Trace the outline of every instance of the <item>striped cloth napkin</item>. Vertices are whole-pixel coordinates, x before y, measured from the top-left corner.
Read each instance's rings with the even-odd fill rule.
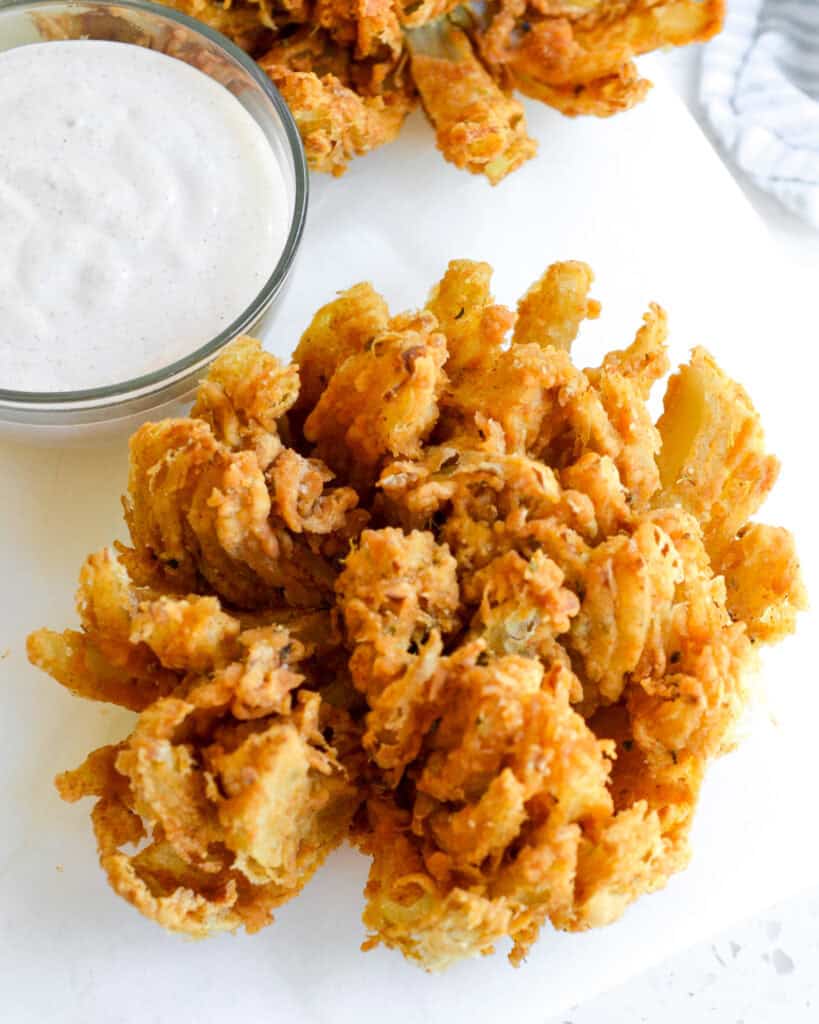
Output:
[[[757,185],[779,198],[791,210],[819,229],[819,0],[728,0],[728,11],[724,31],[704,48],[700,96],[711,126],[724,148]]]

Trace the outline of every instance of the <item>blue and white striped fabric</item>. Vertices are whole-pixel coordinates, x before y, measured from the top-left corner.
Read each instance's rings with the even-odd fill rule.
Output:
[[[728,12],[724,31],[705,47],[700,97],[713,130],[728,153],[756,184],[777,196],[789,208],[819,229],[819,0],[728,0]]]

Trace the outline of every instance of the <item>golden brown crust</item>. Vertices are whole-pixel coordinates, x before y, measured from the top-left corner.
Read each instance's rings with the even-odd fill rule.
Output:
[[[643,100],[651,84],[640,77],[632,58],[654,49],[707,40],[721,28],[726,0],[499,0],[493,4],[459,3],[455,0],[262,0],[162,0],[224,34],[255,58],[281,91],[295,118],[311,169],[339,176],[352,159],[395,139],[419,91],[436,132],[438,148],[455,165],[485,176],[494,184],[534,155],[537,144],[527,135],[522,107],[511,94],[514,88],[569,115],[611,116]],[[117,18],[116,10],[103,7],[89,14],[36,16],[40,33],[48,38],[87,36],[141,43],[174,55],[229,83],[234,69],[214,54],[201,54],[178,29],[170,28],[158,39]]]
[[[527,4],[525,0],[513,0],[502,5],[489,24],[482,46],[483,55],[490,65],[499,67],[513,78],[534,85],[561,89],[592,86],[623,74],[634,57],[664,46],[706,41],[718,31],[724,17],[724,0],[614,0],[575,19],[538,13],[536,4]],[[632,76],[627,70],[624,80]]]
[[[587,264],[575,261],[554,263],[518,302],[513,341],[518,344],[535,343],[545,347],[555,347],[569,352],[584,319],[597,319],[600,313],[600,303],[588,296],[594,276]]]
[[[779,467],[777,460],[764,452],[764,438],[759,418],[743,388],[724,374],[704,348],[695,348],[689,362],[670,378],[664,401],[664,411],[657,425],[663,443],[658,460],[662,488],[655,500],[658,505],[679,505],[696,516],[703,529],[706,549],[716,559],[737,534],[740,528],[758,509],[775,482]]]
[[[299,369],[300,390],[295,409],[304,418],[312,411],[333,375],[346,358],[361,351],[388,328],[390,316],[387,304],[368,282],[362,282],[343,292],[336,298],[319,309],[302,335],[292,358]]]
[[[769,643],[775,642],[794,631],[797,612],[807,609],[807,595],[802,581],[794,539],[786,529],[751,522],[741,529],[736,537],[722,553],[717,568],[725,577],[728,610],[734,619],[745,622],[751,640]]]
[[[438,418],[438,400],[446,380],[443,367],[447,357],[446,338],[438,331],[436,319],[430,313],[422,313],[376,336],[367,349],[349,357],[336,370],[304,426],[305,437],[314,444],[319,455],[334,471],[346,475],[358,488],[374,481],[381,464],[389,457],[412,456],[420,453],[422,441],[429,435]]]
[[[441,54],[424,52],[427,46],[426,29],[416,30],[409,36],[412,74],[426,112],[436,130],[436,144],[448,161],[475,174],[484,174],[493,186],[536,154],[537,145],[527,134],[523,106],[502,91],[478,59],[465,33],[450,26],[441,41],[436,39],[436,48]]]
[[[514,322],[514,316],[504,307],[494,303],[490,291],[492,269],[488,264],[469,260],[454,260],[449,263],[445,275],[432,290],[425,307],[435,316],[439,327],[446,337],[448,356],[445,366],[447,374],[454,379],[463,370],[489,366],[492,357],[504,342],[506,334]]]
[[[313,72],[292,71],[285,66],[262,58],[260,64],[279,90],[290,108],[304,144],[307,159],[312,169],[338,176],[344,173],[351,159],[364,154],[396,138],[404,119],[413,107],[412,98],[398,91],[382,95],[361,95],[345,85],[333,74],[324,74],[321,78]]]
[[[432,971],[512,939],[511,962],[519,965],[544,924],[575,931],[605,925],[684,867],[699,790],[709,760],[731,746],[747,701],[754,641],[774,641],[792,630],[805,600],[794,543],[785,529],[746,523],[772,484],[776,469],[748,395],[699,348],[671,380],[658,427],[645,404],[667,366],[665,313],[651,305],[632,343],[582,371],[568,353],[584,319],[597,313],[584,263],[556,263],[523,298],[517,316],[491,298],[489,265],[456,259],[421,310],[393,316],[370,285],[355,286],[318,312],[298,347],[303,370],[283,366],[247,338],[226,349],[200,388],[192,418],[145,425],[134,436],[126,513],[133,547],[92,555],[83,567],[77,601],[82,631],[32,634],[29,657],[73,692],[140,712],[130,736],[57,779],[64,799],[97,798],[92,816],[102,865],[116,891],[156,922],[194,936],[269,924],[275,907],[298,892],[329,851],[348,835],[373,860],[365,895],[366,948],[383,942]],[[547,0],[579,24],[583,11]]]
[[[101,862],[115,891],[167,928],[199,936],[244,925],[251,931],[270,921],[272,909],[299,891],[330,850],[343,839],[358,802],[356,790],[321,731],[323,711],[319,694],[297,690],[305,680],[298,667],[313,651],[297,638],[298,632],[279,625],[241,631],[239,622],[221,611],[215,597],[178,602],[176,610],[188,619],[194,607],[211,620],[211,631],[204,644],[201,630],[179,635],[168,621],[168,599],[143,605],[135,615],[130,643],[136,646],[146,642],[158,648],[176,683],[172,696],[155,695],[143,708],[132,734],[120,744],[95,752],[80,768],[57,778],[62,798],[73,801],[90,794],[99,798],[92,814]],[[122,852],[119,848],[147,836],[152,842],[135,855]]]
[[[277,428],[278,419],[297,397],[296,369],[282,373],[275,358],[259,352],[257,361],[267,369],[230,383],[226,376],[227,360],[235,360],[237,368],[245,366],[241,339],[215,365],[213,375],[202,384],[194,410],[201,418],[146,424],[131,439],[131,469],[125,509],[133,546],[123,550],[122,559],[134,578],[186,592],[201,592],[208,587],[227,602],[244,609],[284,604],[318,608],[332,592],[332,563],[367,520],[352,489],[330,486],[334,475],[318,460],[308,460],[281,444]],[[217,439],[207,420],[215,424],[224,440]],[[282,380],[286,385],[286,398],[282,398]]]

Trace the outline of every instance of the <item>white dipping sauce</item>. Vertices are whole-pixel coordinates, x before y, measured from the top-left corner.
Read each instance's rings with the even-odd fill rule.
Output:
[[[0,387],[17,390],[64,391],[112,384],[156,370],[194,351],[224,329],[250,304],[272,272],[289,231],[290,205],[282,171],[260,127],[224,87],[177,59],[133,45],[102,41],[66,41],[27,45],[0,54]]]

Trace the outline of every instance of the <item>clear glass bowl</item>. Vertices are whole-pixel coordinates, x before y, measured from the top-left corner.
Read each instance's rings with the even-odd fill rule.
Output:
[[[126,381],[80,391],[33,393],[0,388],[0,435],[37,441],[84,440],[129,429],[142,420],[164,414],[189,395],[209,364],[226,344],[243,333],[262,334],[272,316],[275,299],[279,296],[291,270],[304,228],[308,197],[308,176],[303,147],[294,121],[282,97],[254,61],[223,36],[199,22],[176,11],[137,0],[33,0],[5,3],[0,0],[0,52],[25,44],[66,39],[98,39],[125,42],[159,50],[195,66],[229,90],[248,111],[264,133],[282,169],[290,199],[291,218],[285,247],[264,286],[246,310],[219,334],[185,357],[159,370]]]

